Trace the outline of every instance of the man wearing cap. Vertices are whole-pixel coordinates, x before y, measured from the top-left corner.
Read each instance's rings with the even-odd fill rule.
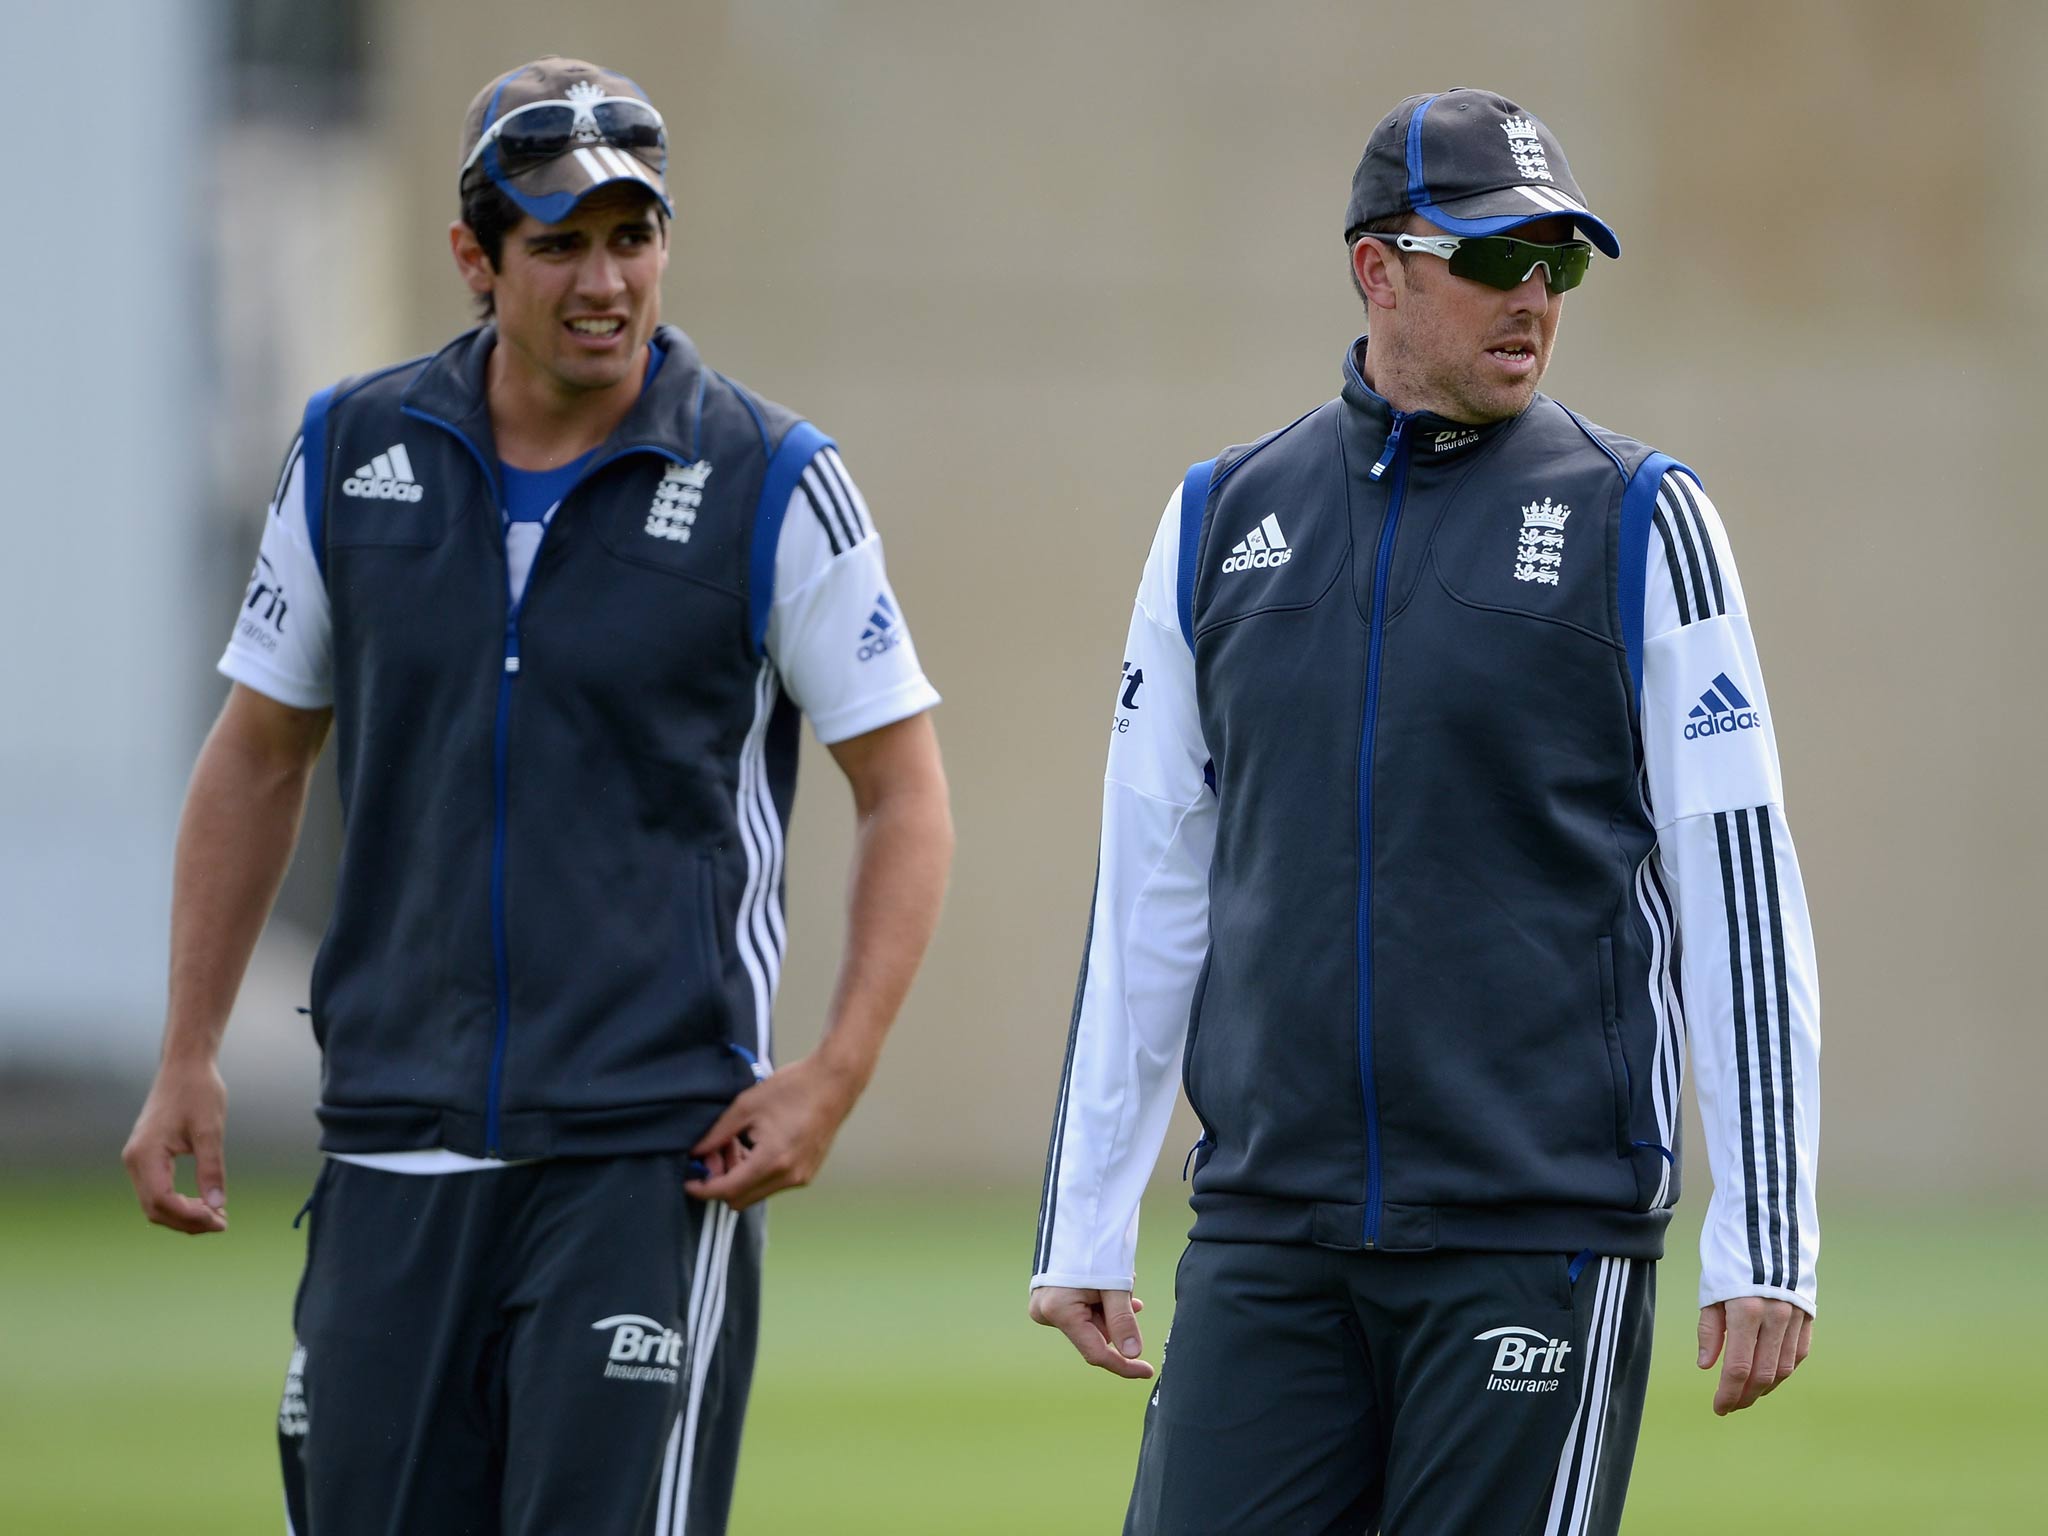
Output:
[[[1721,1364],[1714,1410],[1746,1408],[1805,1358],[1815,1302],[1818,1002],[1811,936],[1780,789],[1774,730],[1726,532],[1691,470],[1538,394],[1567,290],[1619,242],[1588,208],[1550,129],[1504,97],[1465,89],[1407,99],[1372,133],[1353,183],[1344,232],[1371,333],[1345,350],[1341,395],[1279,430],[1192,467],[1168,502],[1139,589],[1109,751],[1099,875],[1044,1186],[1031,1311],[1106,1371],[1151,1380],[1131,1293],[1137,1212],[1170,1112],[1175,1062],[1204,1131],[1192,1154],[1194,1227],[1177,1275],[1175,1327],[1152,1388],[1126,1532],[1613,1533],[1618,1527],[1645,1393],[1656,1261],[1679,1189],[1680,1080],[1689,1036],[1715,1189],[1704,1220],[1699,1365]]]
[[[292,1529],[317,1533],[706,1533],[724,1529],[753,1359],[765,1196],[809,1181],[869,1075],[935,924],[952,843],[946,793],[923,675],[867,507],[829,437],[706,366],[685,334],[657,323],[669,220],[663,120],[631,80],[577,60],[541,59],[487,85],[467,115],[453,258],[490,321],[436,353],[316,394],[278,480],[257,566],[221,669],[235,684],[195,772],[180,834],[164,1061],[125,1157],[150,1219],[194,1234],[225,1230],[224,1091],[214,1062],[233,996],[292,847],[310,768],[333,726],[346,828],[334,915],[311,980],[311,1022],[322,1046],[322,1148],[280,1432]],[[770,1008],[784,952],[783,865],[802,713],[852,785],[858,827],[845,955],[820,1046],[771,1070]],[[175,1190],[178,1154],[196,1155],[200,1198]]]

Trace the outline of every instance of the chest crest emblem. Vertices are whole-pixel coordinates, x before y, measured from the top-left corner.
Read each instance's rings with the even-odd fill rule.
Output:
[[[713,467],[708,461],[701,460],[688,465],[669,464],[657,485],[644,528],[645,533],[651,537],[678,542],[688,542],[701,505],[704,489]]]
[[[1558,586],[1565,543],[1565,525],[1571,514],[1570,506],[1546,499],[1522,506],[1522,524],[1515,556],[1514,577],[1519,581]]]

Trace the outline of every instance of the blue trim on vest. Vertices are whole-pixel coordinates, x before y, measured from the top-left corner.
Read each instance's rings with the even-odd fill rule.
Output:
[[[325,498],[327,474],[327,419],[336,394],[336,386],[318,392],[309,399],[302,423],[302,488],[308,537],[323,584],[327,581],[327,553],[325,537]]]
[[[1193,603],[1200,539],[1216,461],[1212,458],[1192,465],[1184,477],[1180,509],[1179,544],[1176,572],[1177,613],[1182,634],[1191,651],[1194,646],[1193,623]]]
[[[1421,102],[1412,113],[1407,136],[1406,157],[1409,180],[1407,191],[1408,200],[1416,212],[1435,218],[1424,211],[1432,206],[1423,173],[1421,135],[1425,113],[1437,97],[1433,94]]]
[[[774,446],[771,441],[765,418],[747,392],[722,373],[716,375],[743,405],[753,420],[760,438],[764,456],[772,456]],[[699,429],[701,433],[701,386],[700,382]],[[706,373],[716,372],[705,368]]]
[[[1653,452],[1638,466],[1625,489],[1621,510],[1618,585],[1619,618],[1631,676],[1633,699],[1639,710],[1643,686],[1645,601],[1651,524],[1661,483],[1667,471],[1680,470],[1697,480],[1698,476],[1688,467],[1663,452]]]
[[[833,440],[807,421],[797,421],[785,435],[768,464],[753,525],[748,587],[750,648],[755,657],[762,653],[771,608],[776,555],[783,518],[801,476],[814,457],[826,447],[836,446]]]

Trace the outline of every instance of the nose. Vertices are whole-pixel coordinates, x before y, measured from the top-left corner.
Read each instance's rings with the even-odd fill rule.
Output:
[[[1508,293],[1509,313],[1541,316],[1547,312],[1552,298],[1546,285],[1549,271],[1547,264],[1538,262],[1518,285]]]
[[[579,297],[594,302],[611,300],[625,290],[621,265],[615,253],[605,243],[593,243],[578,265],[576,288]]]

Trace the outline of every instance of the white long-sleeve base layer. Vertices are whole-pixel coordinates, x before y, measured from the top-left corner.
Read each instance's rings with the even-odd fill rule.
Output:
[[[1675,471],[1665,479],[1649,535],[1641,709],[1645,797],[1659,838],[1635,885],[1653,940],[1652,994],[1660,1020],[1654,1099],[1665,1146],[1674,1146],[1689,1034],[1715,1190],[1703,1222],[1701,1306],[1741,1296],[1782,1297],[1813,1313],[1819,1230],[1814,1194],[1818,1138],[1818,985],[1803,887],[1783,806],[1773,721],[1725,528],[1696,481]],[[1133,1284],[1139,1204],[1170,1117],[1192,996],[1207,946],[1208,870],[1216,826],[1191,656],[1175,620],[1181,510],[1178,488],[1168,503],[1141,579],[1112,726],[1094,907],[1049,1154],[1032,1284],[1125,1290]]]

